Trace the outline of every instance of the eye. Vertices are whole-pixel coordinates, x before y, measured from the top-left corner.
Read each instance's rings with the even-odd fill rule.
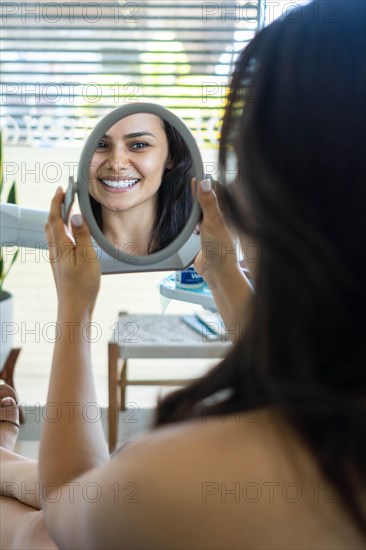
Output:
[[[134,150],[142,150],[150,146],[149,144],[145,142],[142,142],[138,141],[140,142],[135,142],[131,144],[130,143],[130,148]]]
[[[107,148],[107,144],[105,142],[101,141],[99,141],[96,147],[96,151],[106,150],[105,149]]]

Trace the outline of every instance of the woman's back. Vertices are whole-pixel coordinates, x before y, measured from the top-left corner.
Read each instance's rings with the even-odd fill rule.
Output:
[[[139,442],[129,445],[114,458],[108,482],[110,487],[128,487],[120,494],[122,506],[116,508],[114,499],[99,521],[95,517],[93,538],[98,548],[104,542],[112,548],[119,539],[119,548],[194,549],[251,549],[274,549],[289,550],[315,548],[319,550],[365,549],[365,542],[342,505],[339,497],[320,472],[315,460],[300,441],[281,411],[269,407],[221,417],[204,418],[157,430]],[[113,516],[113,520],[108,522],[107,531],[105,518]]]

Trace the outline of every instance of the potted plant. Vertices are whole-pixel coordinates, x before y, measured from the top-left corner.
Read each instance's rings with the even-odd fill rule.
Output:
[[[9,327],[13,320],[12,310],[13,310],[13,296],[2,287],[6,278],[17,257],[19,250],[16,250],[11,257],[7,254],[5,259],[2,246],[0,249],[0,311],[1,329],[0,362],[0,372],[2,371],[10,352],[13,347],[12,337],[9,333]],[[2,138],[0,133],[0,202],[3,202],[4,183],[3,176]],[[14,180],[6,196],[5,202],[13,204],[16,204],[16,184]]]

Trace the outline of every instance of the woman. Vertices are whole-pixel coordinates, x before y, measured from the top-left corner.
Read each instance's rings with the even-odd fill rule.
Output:
[[[255,243],[260,254],[253,273],[256,295],[231,256],[205,254],[207,244],[231,250],[231,238],[209,183],[202,182],[197,193],[203,212],[201,227],[202,250],[194,265],[210,286],[228,331],[239,336],[227,358],[199,381],[166,397],[158,406],[155,430],[126,447],[110,460],[100,425],[87,423],[82,414],[83,405],[95,400],[88,343],[82,340],[82,328],[91,318],[100,282],[99,264],[83,262],[82,249],[91,239],[83,220],[74,219],[75,263],[63,256],[52,265],[59,297],[58,322],[73,322],[78,329],[72,343],[65,336],[56,343],[48,400],[59,404],[64,412],[57,424],[46,424],[42,435],[39,467],[41,508],[30,527],[24,522],[31,512],[17,509],[19,494],[4,503],[5,519],[13,522],[11,534],[44,533],[43,517],[50,537],[59,548],[193,549],[364,549],[366,532],[365,365],[365,267],[362,261],[366,246],[365,187],[365,3],[349,0],[333,2],[338,16],[331,24],[323,2],[314,2],[301,10],[301,19],[277,21],[258,34],[237,61],[222,132],[220,156],[224,172],[227,153],[233,145],[239,163],[238,178],[226,193],[226,213],[240,234],[244,249],[248,242]],[[60,190],[53,199],[47,231],[48,239],[61,245],[69,239],[60,215],[63,194]],[[3,449],[5,479],[14,482],[36,475],[22,460]],[[284,91],[290,82],[301,90],[301,100],[291,101]],[[330,98],[328,84],[336,83],[337,95]],[[75,403],[72,423],[67,414],[71,403]],[[250,99],[254,88],[262,94],[254,102]],[[314,85],[320,90],[314,98]]]
[[[100,141],[93,157],[90,170],[90,197],[92,209],[97,222],[107,239],[117,247],[123,250],[134,245],[134,253],[138,255],[150,254],[164,248],[174,240],[183,229],[191,213],[193,202],[191,190],[191,180],[194,174],[190,153],[184,141],[176,130],[168,122],[153,114],[147,113],[137,113],[123,118],[111,127]]]

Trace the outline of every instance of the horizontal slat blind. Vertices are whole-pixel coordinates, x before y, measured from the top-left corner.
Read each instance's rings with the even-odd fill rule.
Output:
[[[70,146],[85,138],[97,120],[115,107],[133,102],[156,102],[170,109],[183,119],[194,133],[198,142],[209,147],[216,146],[227,87],[227,81],[237,55],[263,24],[264,1],[236,2],[216,2],[147,0],[142,2],[4,2],[2,6],[1,98],[2,106],[2,122],[5,143],[35,146]]]

